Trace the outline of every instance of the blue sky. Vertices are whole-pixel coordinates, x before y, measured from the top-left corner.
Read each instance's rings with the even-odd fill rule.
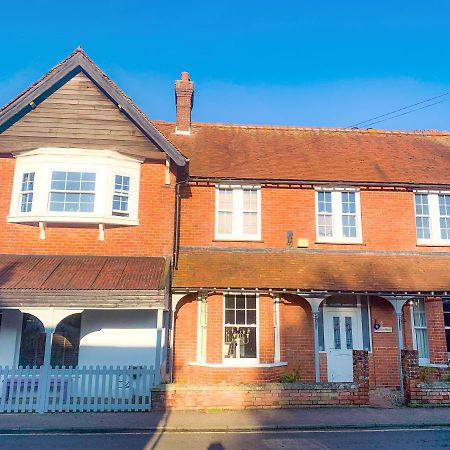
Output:
[[[374,1],[240,1],[117,1],[79,0],[75,2],[48,1],[34,2],[18,0],[2,4],[0,22],[2,33],[2,58],[0,64],[0,105],[5,103],[80,45],[94,60],[151,118],[174,120],[173,83],[183,69],[188,71],[197,85],[193,119],[198,121],[316,126],[347,126],[413,103],[450,91],[450,2],[446,0]],[[388,129],[450,129],[450,95],[442,98],[446,102],[373,126]]]

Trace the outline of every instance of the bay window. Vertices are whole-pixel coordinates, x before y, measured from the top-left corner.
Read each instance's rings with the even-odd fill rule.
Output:
[[[354,189],[344,188],[328,189],[316,188],[316,233],[318,242],[343,243],[362,243],[360,203],[359,192]]]
[[[225,294],[224,299],[224,361],[232,361],[238,359],[242,361],[248,360],[255,361],[258,356],[257,347],[258,334],[257,315],[257,296],[254,294]]]
[[[216,208],[215,235],[216,239],[233,240],[261,240],[261,201],[260,197],[261,193],[259,187],[249,186],[218,186],[216,189]]]
[[[431,245],[450,245],[450,192],[438,192],[434,193],[417,191],[414,195],[415,205],[415,214],[417,241],[418,244]]]
[[[59,223],[78,223],[138,225],[139,180],[141,159],[132,158],[110,150],[94,150],[51,148],[41,148],[16,155],[16,164],[10,210],[7,222],[28,223],[54,222]]]

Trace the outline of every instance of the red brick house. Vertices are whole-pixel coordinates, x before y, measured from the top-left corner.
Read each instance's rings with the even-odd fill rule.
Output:
[[[175,85],[177,122],[152,121],[79,49],[0,110],[0,171],[4,188],[0,194],[0,366],[51,365],[153,365],[163,377],[172,377],[176,383],[235,383],[278,382],[284,373],[306,383],[354,381],[353,350],[367,350],[370,387],[401,387],[400,349],[417,349],[421,365],[442,368],[448,364],[450,343],[450,135],[446,132],[405,132],[191,123],[194,85],[185,71]]]

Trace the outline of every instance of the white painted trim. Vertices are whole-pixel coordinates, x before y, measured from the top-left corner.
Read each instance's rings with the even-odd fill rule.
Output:
[[[360,192],[358,188],[342,187],[321,187],[315,186],[315,205],[316,243],[352,244],[363,244],[363,237],[361,211]],[[342,217],[342,192],[355,192],[355,209],[357,236],[353,238],[343,236]],[[318,207],[318,192],[331,192],[332,210],[331,216],[332,218],[332,230],[333,236],[329,237],[325,236],[319,236],[319,223],[318,218],[319,214]]]
[[[132,225],[138,225],[140,166],[144,159],[129,157],[114,151],[60,148],[41,148],[16,154],[16,164],[11,198],[10,209],[7,221],[11,223],[37,223],[41,222],[66,223],[78,223]],[[88,170],[96,173],[94,212],[71,212],[49,211],[48,207],[49,197],[51,190],[51,179],[53,171],[70,171],[85,172]],[[129,208],[129,215],[125,217],[113,215],[112,210],[112,203],[114,192],[115,175],[122,175],[130,177]],[[23,214],[20,210],[20,203],[22,175],[34,171],[33,201],[31,211]]]
[[[278,294],[274,294],[273,298],[273,302],[274,308],[273,307],[274,323],[274,362],[276,363],[280,362],[280,358],[281,358],[280,354],[281,350],[280,341],[280,325],[279,296]]]
[[[261,187],[253,185],[220,184],[215,186],[215,233],[214,240],[220,240],[243,241],[261,241],[261,237],[262,233],[261,228],[262,205],[261,194]],[[218,219],[219,191],[221,189],[233,189],[232,226],[232,233],[228,234],[223,233],[219,233],[218,229],[219,223]],[[243,233],[243,190],[256,190],[257,194],[257,233],[252,235]]]
[[[190,135],[191,133],[191,127],[189,127],[189,130],[185,131],[187,130],[179,130],[177,126],[175,128],[175,134],[182,135]]]
[[[450,239],[442,239],[441,236],[440,221],[439,200],[438,196],[441,194],[450,195],[450,191],[437,191],[413,190],[414,194],[421,194],[426,194],[428,198],[429,215],[428,216],[430,224],[430,239],[417,238],[417,245],[432,246],[450,246]],[[415,218],[417,218],[416,211],[415,195],[413,198],[413,203]],[[417,226],[416,228],[416,236],[417,234]]]
[[[267,368],[274,367],[287,366],[288,362],[261,363],[257,362],[252,364],[247,364],[243,365],[237,364],[231,364],[211,363],[207,363],[199,361],[187,362],[191,366],[199,366],[215,368],[228,368],[232,367],[249,368]],[[232,360],[235,361],[237,360]]]
[[[207,298],[203,298],[203,295],[198,295],[197,300],[197,361],[206,361],[207,353],[207,323],[208,319],[207,302]],[[205,324],[206,325],[202,326],[202,308],[205,308]],[[206,329],[205,330],[205,334],[204,336],[205,342],[203,342],[202,337],[203,337],[202,328]],[[205,350],[203,355],[203,349]]]

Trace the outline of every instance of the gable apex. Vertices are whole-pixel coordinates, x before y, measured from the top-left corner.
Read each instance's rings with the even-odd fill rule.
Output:
[[[169,140],[160,133],[141,110],[137,106],[87,55],[81,47],[77,47],[71,54],[15,98],[0,109],[0,134],[10,127],[24,116],[35,108],[67,82],[81,72],[93,82],[108,99],[136,126],[152,141],[173,160],[175,164],[182,167],[186,165],[186,159],[172,144]]]

